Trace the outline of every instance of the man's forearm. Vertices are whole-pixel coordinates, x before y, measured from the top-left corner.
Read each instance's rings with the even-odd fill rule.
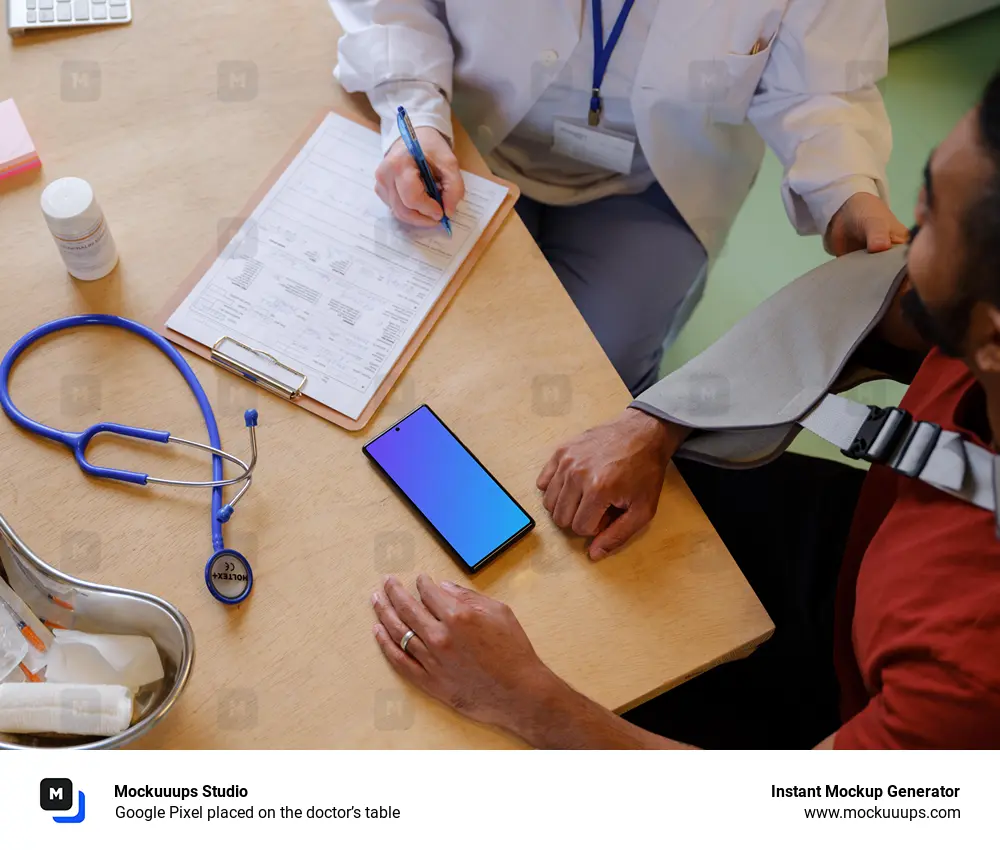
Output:
[[[675,453],[694,431],[691,427],[663,419],[658,420],[666,427],[668,441],[667,446],[669,453],[669,458],[672,458]]]
[[[508,730],[533,747],[545,749],[695,749],[685,744],[652,734],[628,722],[577,692],[553,674],[542,687],[534,691],[535,698],[529,711],[508,726]]]

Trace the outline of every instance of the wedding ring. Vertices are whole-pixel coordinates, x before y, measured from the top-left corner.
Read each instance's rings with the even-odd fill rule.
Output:
[[[407,652],[407,648],[410,641],[415,636],[415,632],[411,629],[409,629],[400,641],[400,647],[402,651]]]

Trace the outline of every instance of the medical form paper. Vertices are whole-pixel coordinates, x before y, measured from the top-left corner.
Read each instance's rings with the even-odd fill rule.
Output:
[[[308,377],[302,393],[354,420],[358,418],[507,197],[508,188],[465,172],[466,196],[452,220],[453,234],[450,238],[442,228],[426,229],[399,224],[374,193],[375,171],[382,158],[380,134],[333,113],[329,114],[167,322],[169,328],[211,348],[225,336],[267,353]]]

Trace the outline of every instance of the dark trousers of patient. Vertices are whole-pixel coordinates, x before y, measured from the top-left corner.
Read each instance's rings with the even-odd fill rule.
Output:
[[[775,635],[746,659],[720,666],[628,712],[624,717],[645,729],[688,744],[710,749],[811,749],[839,728],[838,689],[833,664],[834,601],[839,570],[865,472],[836,462],[787,453],[770,465],[750,470],[724,470],[681,460],[676,465],[775,624]]]

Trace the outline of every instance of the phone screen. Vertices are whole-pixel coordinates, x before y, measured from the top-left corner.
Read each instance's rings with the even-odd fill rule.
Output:
[[[531,518],[430,409],[425,404],[366,445],[363,450],[414,506],[470,571],[476,570],[535,525]]]

